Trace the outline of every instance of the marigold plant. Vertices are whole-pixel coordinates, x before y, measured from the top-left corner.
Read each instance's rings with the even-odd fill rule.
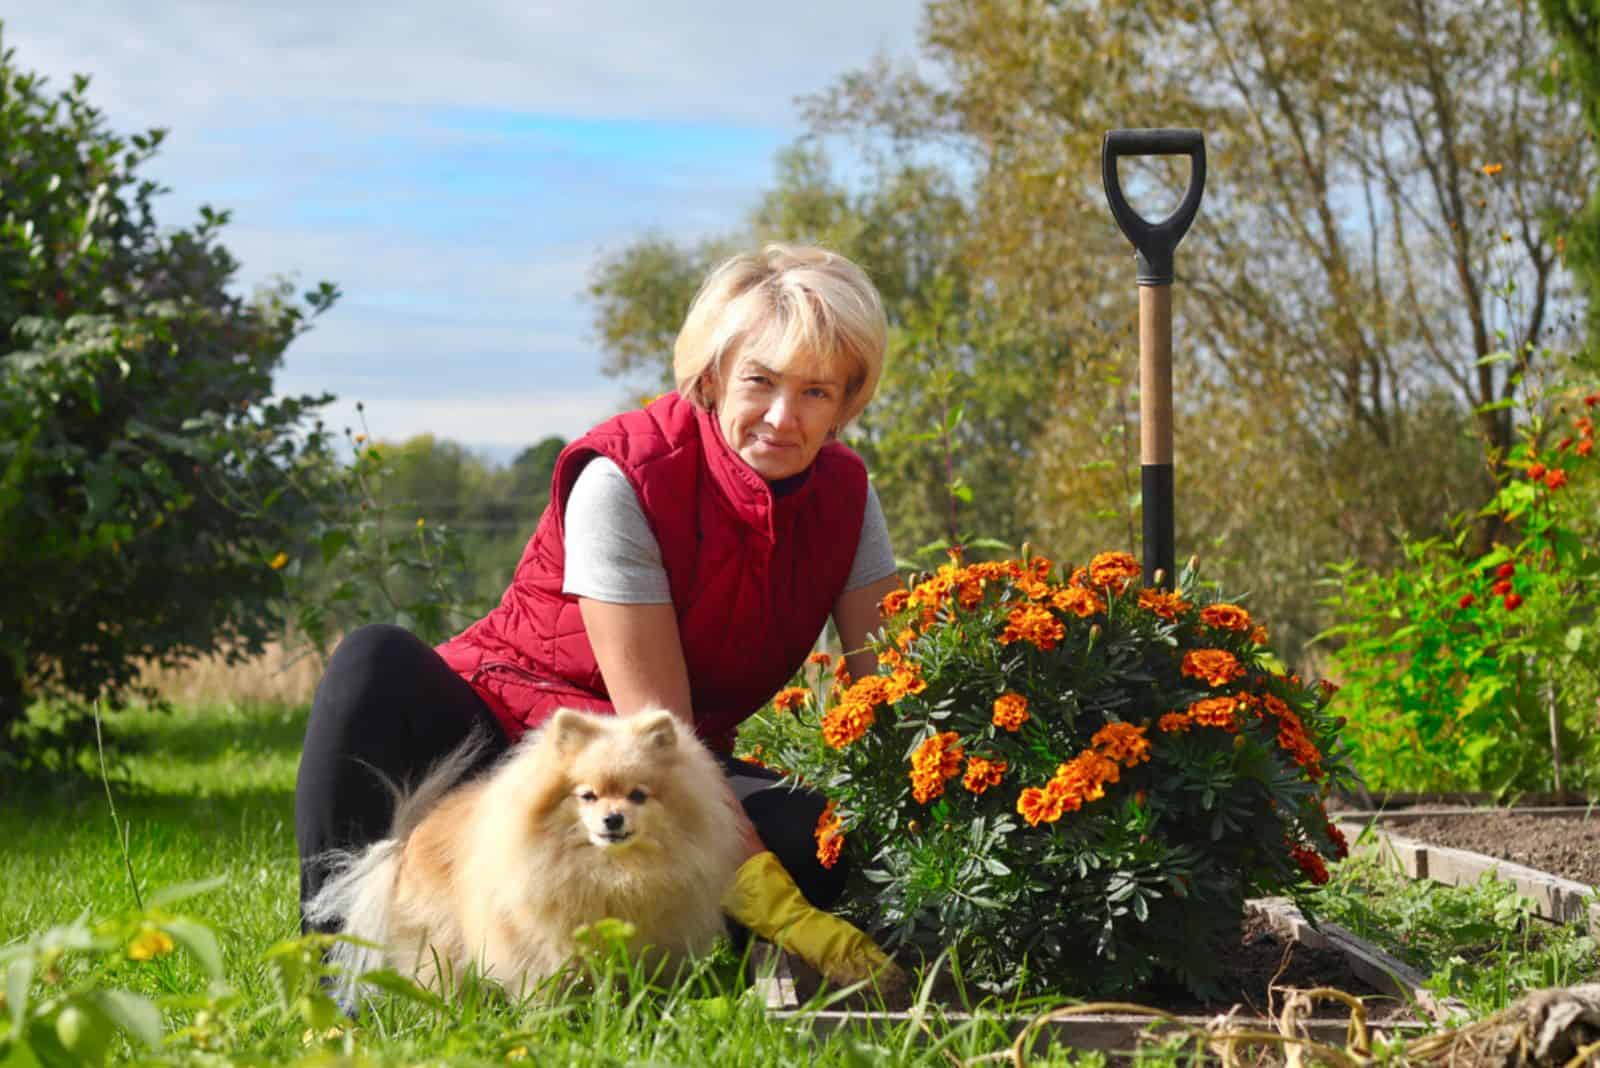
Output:
[[[953,945],[966,976],[993,990],[1120,992],[1155,978],[1173,978],[1206,993],[1223,943],[1237,937],[1245,897],[1296,892],[1326,879],[1326,862],[1344,850],[1324,811],[1322,797],[1349,776],[1326,706],[1331,690],[1284,672],[1264,645],[1266,632],[1245,608],[1208,595],[1190,571],[1172,592],[1142,588],[1140,565],[1127,553],[1102,553],[1083,568],[1058,571],[1044,558],[946,565],[885,602],[886,626],[875,640],[878,674],[834,686],[819,726],[830,759],[805,773],[833,799],[816,832],[821,863],[851,862],[856,917],[893,948],[934,954]]]

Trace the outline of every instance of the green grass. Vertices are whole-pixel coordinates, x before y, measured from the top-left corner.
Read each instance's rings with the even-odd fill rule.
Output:
[[[30,1016],[29,1047],[48,1064],[94,1062],[95,1040],[64,1054],[55,1037],[69,1015],[88,1020],[110,1059],[167,1064],[255,1062],[273,1064],[346,1057],[350,1063],[571,1064],[943,1065],[1006,1049],[1011,1040],[994,1018],[972,1025],[943,1024],[934,1012],[926,1028],[903,1025],[868,1034],[815,1035],[802,1025],[771,1018],[748,992],[737,962],[723,955],[690,980],[660,990],[619,966],[596,967],[586,987],[509,1004],[491,988],[470,982],[445,1002],[384,995],[353,1031],[331,1029],[330,1005],[317,982],[321,955],[298,939],[297,866],[292,825],[293,787],[306,710],[270,705],[219,705],[164,712],[138,708],[107,718],[111,793],[144,904],[161,888],[214,879],[217,885],[162,910],[140,914],[118,842],[105,786],[95,775],[70,772],[5,785],[0,808],[0,972],[26,958],[37,965],[32,984],[7,983],[8,1004],[0,1016],[0,1065],[34,1065],[8,1029],[13,1011]],[[153,916],[160,923],[187,916],[214,933],[221,951],[221,981],[214,981],[185,946],[147,961],[131,960],[126,951],[141,922]],[[152,1050],[130,1041],[106,1021],[106,990],[126,990],[160,1007],[162,1039]],[[1029,1064],[1097,1064],[1097,1056],[1040,1049]],[[66,951],[48,949],[40,939],[84,943]],[[1045,1006],[1013,1004],[1003,1011],[1027,1016]],[[1187,1061],[1170,1052],[1153,1054],[1149,1063]]]

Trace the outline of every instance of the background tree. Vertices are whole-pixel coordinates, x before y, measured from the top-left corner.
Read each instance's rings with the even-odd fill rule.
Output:
[[[1593,0],[1539,0],[1539,9],[1559,48],[1559,60],[1550,64],[1550,92],[1569,91],[1578,99],[1591,138],[1600,138],[1600,6]],[[1577,217],[1567,222],[1568,258],[1576,277],[1588,297],[1587,333],[1587,364],[1591,369],[1600,365],[1600,356],[1593,344],[1600,321],[1600,304],[1595,298],[1600,292],[1600,191],[1594,193]]]
[[[158,231],[152,205],[161,188],[138,173],[163,140],[159,129],[125,138],[111,133],[87,99],[86,76],[56,96],[0,48],[0,412],[0,570],[7,576],[0,604],[0,754],[6,750],[30,698],[57,695],[87,699],[128,685],[143,659],[172,663],[216,649],[247,656],[278,626],[276,549],[301,502],[289,488],[290,472],[316,454],[320,433],[303,425],[323,398],[272,398],[272,376],[287,346],[337,295],[329,283],[299,300],[282,284],[245,299],[229,291],[237,265],[218,239],[228,215],[203,207],[197,224]]]

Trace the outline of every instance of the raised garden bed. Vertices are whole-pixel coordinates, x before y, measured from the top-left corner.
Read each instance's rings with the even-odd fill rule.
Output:
[[[1031,1030],[1037,1042],[1085,1050],[1132,1051],[1149,1035],[1197,1034],[1222,1027],[1235,1032],[1277,1033],[1289,991],[1332,987],[1361,999],[1368,1025],[1390,1032],[1421,1032],[1427,1025],[1411,1013],[1414,1005],[1426,1014],[1446,1012],[1421,986],[1424,978],[1406,965],[1333,923],[1313,931],[1291,904],[1280,898],[1248,902],[1239,943],[1231,947],[1224,968],[1229,995],[1215,1002],[1201,1002],[1184,990],[1154,989],[1128,992],[1123,1005],[1098,1009],[1093,1005],[1071,1007],[1067,1000],[1049,1013],[984,1014],[984,1019],[998,1024],[1013,1038]],[[867,1032],[905,1023],[916,1016],[910,998],[887,1009],[860,996],[830,1003],[826,1011],[807,1008],[821,989],[817,975],[786,954],[778,956],[762,986],[774,1016],[790,1019],[820,1034],[847,1028]],[[1350,1008],[1338,1000],[1316,1000],[1296,1026],[1303,1038],[1339,1045],[1348,1037]],[[936,1013],[945,1028],[974,1020],[954,986],[940,977],[921,1011]]]
[[[1391,865],[1413,878],[1427,878],[1450,885],[1473,884],[1490,872],[1515,885],[1519,893],[1531,901],[1537,914],[1550,921],[1586,924],[1591,934],[1600,934],[1600,905],[1594,902],[1596,884],[1600,882],[1600,813],[1588,806],[1526,806],[1513,809],[1439,805],[1424,805],[1412,808],[1335,813],[1335,818],[1352,842],[1369,825],[1374,832],[1369,841]]]

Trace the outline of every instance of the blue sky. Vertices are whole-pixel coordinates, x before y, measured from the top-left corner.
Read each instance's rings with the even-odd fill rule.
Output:
[[[599,260],[649,232],[686,240],[734,228],[770,181],[774,152],[801,132],[796,101],[881,54],[908,60],[914,55],[921,0],[820,0],[804,6],[611,0],[543,4],[474,0],[428,5],[231,0],[23,0],[7,7],[2,34],[17,63],[63,86],[73,71],[92,75],[91,98],[122,133],[160,124],[171,134],[148,173],[173,189],[160,206],[163,221],[186,224],[202,203],[233,211],[224,241],[242,263],[242,286],[286,274],[307,286],[326,277],[341,286],[341,303],[291,348],[278,381],[282,391],[338,393],[329,422],[347,424],[362,400],[374,436],[393,439],[432,431],[502,460],[547,434],[575,435],[625,402],[626,386],[601,376],[584,286]]]

